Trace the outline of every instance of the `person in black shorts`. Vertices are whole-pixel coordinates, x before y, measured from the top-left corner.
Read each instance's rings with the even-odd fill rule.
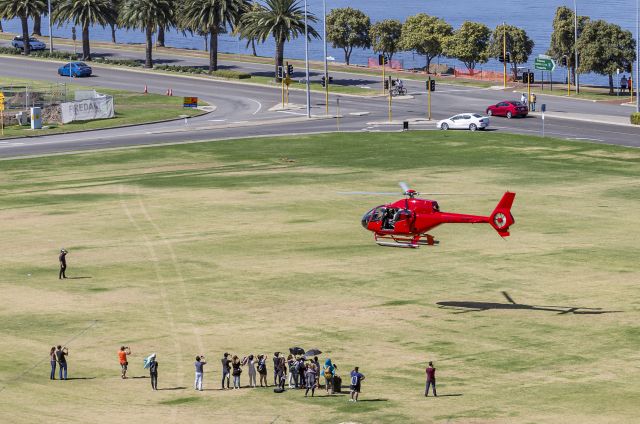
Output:
[[[59,259],[60,264],[59,279],[67,278],[65,274],[66,268],[67,268],[66,259],[67,252],[63,247],[60,252]]]
[[[351,377],[350,386],[351,396],[350,401],[357,402],[359,394],[361,390],[361,381],[365,379],[365,376],[359,372],[359,367],[355,367],[353,371],[350,372]]]

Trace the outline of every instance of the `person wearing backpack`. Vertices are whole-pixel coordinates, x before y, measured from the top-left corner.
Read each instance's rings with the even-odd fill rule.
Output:
[[[361,383],[365,378],[365,376],[359,372],[359,367],[356,366],[353,371],[350,372],[351,378],[350,385],[351,397],[350,401],[357,402],[359,394],[361,390]]]
[[[263,387],[263,381],[264,383],[264,387],[268,387],[267,376],[266,356],[262,354],[258,356],[258,362],[257,369],[258,373],[260,376],[260,387]]]
[[[317,369],[314,363],[312,362],[306,366],[305,375],[306,373],[306,387],[305,396],[306,398],[310,389],[313,398],[316,386]]]
[[[333,387],[333,379],[335,371],[335,368],[332,363],[331,359],[327,358],[325,362],[324,366],[321,372],[325,379],[325,386],[327,394],[334,394]]]

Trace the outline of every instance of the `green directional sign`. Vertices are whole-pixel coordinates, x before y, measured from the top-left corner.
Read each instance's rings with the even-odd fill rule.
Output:
[[[549,58],[543,58],[539,57],[535,59],[534,65],[536,70],[548,71],[552,72],[555,68],[556,66],[555,61]]]

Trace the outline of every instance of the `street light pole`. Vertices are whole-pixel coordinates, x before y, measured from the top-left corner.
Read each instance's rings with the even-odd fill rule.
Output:
[[[575,56],[574,71],[576,90],[577,95],[580,91],[579,83],[578,68],[578,51],[577,47],[578,37],[578,21],[577,8],[577,4],[576,0],[574,0],[574,48]]]
[[[328,115],[329,111],[329,79],[328,75],[327,52],[326,24],[326,19],[327,15],[326,10],[326,0],[323,0],[323,31],[324,53],[324,66],[325,88],[325,114]]]
[[[51,0],[48,0],[48,17],[49,35],[50,47],[49,49],[51,54],[53,51],[53,46],[52,33],[51,16],[52,12],[51,7]]]
[[[637,87],[640,80],[640,0],[636,0],[636,46],[637,50],[636,55],[636,77],[633,85],[636,87],[636,112],[640,113],[640,91]]]
[[[306,105],[307,117],[310,118],[311,116],[310,93],[309,69],[308,46],[308,21],[307,0],[305,0],[304,5],[304,11],[305,15],[304,19],[305,25],[305,55],[306,77]]]

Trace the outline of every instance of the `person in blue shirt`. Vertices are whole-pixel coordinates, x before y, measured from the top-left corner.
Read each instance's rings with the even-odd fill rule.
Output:
[[[350,401],[357,402],[359,394],[361,390],[361,383],[365,378],[365,376],[359,372],[359,367],[355,367],[353,371],[351,371],[350,392],[351,396]]]

